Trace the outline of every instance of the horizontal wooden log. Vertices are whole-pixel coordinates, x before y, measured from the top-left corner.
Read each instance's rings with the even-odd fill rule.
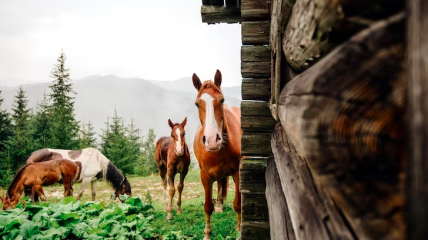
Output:
[[[269,105],[267,102],[259,101],[242,101],[241,104],[241,115],[244,116],[258,116],[271,117],[271,114],[269,109]]]
[[[269,20],[270,12],[269,14],[270,6],[270,1],[264,0],[241,0],[242,2],[242,20],[245,21],[258,21]]]
[[[372,23],[377,20],[383,19],[404,9],[404,1],[400,0],[326,0],[319,1],[305,0],[297,0],[293,8],[292,14],[287,27],[285,31],[282,45],[287,61],[296,71],[301,72],[305,70],[311,66],[335,47],[347,40],[356,33],[367,27]]]
[[[270,239],[269,234],[270,236],[269,222],[267,221],[245,221],[245,219],[244,218],[241,224],[241,234],[242,240],[268,240]]]
[[[277,121],[274,119],[272,115],[267,117],[263,116],[242,116],[241,114],[241,128],[243,132],[262,132],[271,133],[273,128]]]
[[[224,0],[202,0],[203,5],[210,5],[219,6],[223,6],[224,4]]]
[[[270,26],[269,21],[258,21],[256,22],[242,22],[242,44],[245,45],[265,45],[269,44],[269,34]]]
[[[272,154],[272,150],[270,144],[270,138],[271,134],[269,133],[255,133],[245,132],[242,134],[241,143],[241,155],[244,156],[271,156]]]
[[[241,61],[244,62],[270,62],[271,56],[271,52],[269,47],[267,46],[242,46],[241,49]]]
[[[240,7],[241,6],[209,6],[203,5],[201,8],[201,12],[202,22],[210,24],[221,23],[237,23],[241,22]]]
[[[268,101],[270,97],[271,91],[271,83],[270,79],[243,79],[241,88],[242,94],[242,99],[245,100],[255,100]]]
[[[404,103],[404,73],[403,64],[405,52],[404,42],[405,16],[403,12],[386,20],[378,22],[350,39],[309,69],[289,82],[281,93],[279,104],[279,112],[280,120],[298,153],[305,156],[324,187],[342,209],[358,239],[405,239],[404,208],[404,179],[405,153],[403,116],[405,112]]]
[[[264,196],[266,188],[265,175],[265,171],[267,162],[266,158],[245,158],[241,160],[240,169],[240,189],[241,193],[254,194],[261,194]]]
[[[277,167],[283,192],[288,206],[290,216],[296,239],[314,240],[323,239],[344,239],[354,240],[352,233],[352,229],[349,229],[343,216],[338,208],[322,194],[322,189],[318,188],[304,158],[299,155],[292,144],[288,139],[288,135],[279,122],[276,126],[272,136],[272,145],[275,162]]]
[[[282,190],[280,178],[277,170],[274,158],[270,158],[267,160],[266,177],[266,196],[268,207],[269,220],[270,228],[270,240],[295,240],[294,230],[292,225],[288,207],[284,194]]]
[[[270,77],[270,62],[242,62],[241,65],[241,74],[243,78],[257,78]]]
[[[267,221],[269,220],[269,215],[267,205],[266,197],[263,190],[263,194],[252,194],[242,193],[242,199],[241,197],[242,205],[242,209],[241,216],[244,221],[262,220]]]

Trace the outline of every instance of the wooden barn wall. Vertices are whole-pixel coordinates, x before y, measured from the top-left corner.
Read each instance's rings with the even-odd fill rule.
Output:
[[[271,145],[274,157],[268,159],[266,175],[266,193],[269,212],[271,239],[404,239],[406,230],[405,213],[405,178],[406,160],[404,135],[405,43],[405,23],[404,2],[397,0],[350,1],[344,0],[273,0],[270,19],[271,79],[271,94],[269,104],[272,116],[280,122],[275,127],[271,136]]]

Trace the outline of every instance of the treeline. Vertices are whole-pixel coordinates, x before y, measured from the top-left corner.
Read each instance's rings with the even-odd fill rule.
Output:
[[[73,90],[69,69],[65,67],[66,56],[62,50],[60,55],[51,72],[52,82],[49,94],[45,94],[34,110],[29,108],[26,93],[21,85],[16,95],[14,103],[10,113],[2,108],[3,99],[0,92],[0,185],[4,187],[8,185],[17,170],[24,165],[30,154],[34,151],[43,148],[66,149],[74,150],[89,147],[97,148],[108,158],[125,174],[147,175],[158,171],[154,160],[155,142],[156,137],[153,129],[149,129],[147,136],[143,136],[140,129],[135,125],[133,120],[127,125],[123,118],[118,116],[116,110],[114,116],[108,119],[98,142],[93,126],[90,122],[80,122],[75,119],[74,100],[76,94]]]

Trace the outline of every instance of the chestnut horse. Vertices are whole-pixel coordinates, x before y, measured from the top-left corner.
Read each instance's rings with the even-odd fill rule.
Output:
[[[98,150],[93,148],[87,148],[79,150],[46,149],[41,149],[33,152],[26,162],[26,164],[41,162],[64,158],[74,162],[80,162],[82,166],[81,177],[75,181],[78,182],[82,182],[77,198],[78,201],[83,194],[88,184],[91,183],[92,195],[92,200],[94,201],[96,197],[96,188],[97,180],[103,177],[106,181],[112,185],[115,190],[113,194],[117,199],[121,195],[125,194],[130,196],[132,192],[130,184],[126,177],[117,169],[118,168]]]
[[[53,161],[35,163],[26,165],[19,170],[8,188],[6,197],[2,196],[1,199],[3,203],[3,210],[14,208],[19,201],[24,190],[28,190],[32,193],[31,195],[33,198],[36,192],[42,201],[46,201],[46,197],[43,190],[42,186],[48,186],[59,182],[64,185],[64,196],[73,196],[73,191],[72,187],[74,182],[80,177],[81,169],[81,165],[65,159],[61,159],[59,160],[51,160]]]
[[[224,97],[220,88],[222,80],[221,72],[217,70],[214,81],[209,80],[202,83],[196,74],[193,74],[192,79],[194,86],[198,92],[195,104],[197,106],[201,123],[197,129],[193,144],[195,155],[199,162],[201,179],[205,192],[205,201],[204,208],[206,216],[206,223],[204,233],[204,239],[210,239],[211,228],[210,225],[210,218],[214,208],[212,196],[213,188],[213,183],[217,180],[218,186],[218,195],[217,202],[218,208],[222,209],[222,205],[227,193],[228,176],[232,176],[234,180],[236,192],[233,204],[237,217],[237,225],[236,230],[240,232],[241,214],[241,196],[239,188],[239,167],[241,159],[241,142],[240,109],[236,107],[231,107],[224,104]]]
[[[163,209],[168,211],[167,220],[171,220],[172,218],[173,198],[175,193],[174,178],[177,173],[180,173],[180,181],[178,187],[177,215],[182,213],[181,205],[181,198],[184,185],[184,180],[188,172],[190,161],[190,156],[188,147],[185,141],[185,132],[184,128],[187,122],[187,116],[181,124],[177,123],[173,124],[169,119],[168,123],[171,128],[171,137],[162,137],[157,141],[155,154],[155,158],[159,171],[159,173],[162,179],[162,184],[164,189],[163,193],[164,197],[164,205]],[[167,178],[168,176],[169,190],[169,207],[167,207],[168,196],[167,193]]]

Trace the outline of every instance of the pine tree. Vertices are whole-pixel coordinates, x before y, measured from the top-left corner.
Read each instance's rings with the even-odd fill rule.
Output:
[[[85,124],[83,121],[80,127],[79,146],[80,149],[91,147],[93,148],[97,148],[96,135],[93,126],[89,120],[89,122]]]
[[[15,137],[9,140],[9,146],[10,152],[14,161],[14,168],[17,169],[22,165],[24,165],[26,160],[28,156],[32,150],[32,142],[30,132],[30,113],[31,109],[28,109],[28,101],[25,92],[21,86],[18,91],[15,97],[15,103],[12,108],[13,112],[12,117],[14,124],[15,130],[14,128]]]
[[[10,158],[8,152],[9,147],[8,144],[9,140],[13,137],[13,128],[11,120],[9,113],[1,109],[1,107],[3,100],[1,96],[1,90],[0,93],[0,185],[4,187],[8,185],[12,177],[13,171],[10,162]]]
[[[32,133],[31,131],[34,147],[34,149],[39,149],[48,147],[52,141],[51,132],[51,118],[52,114],[50,110],[49,101],[47,97],[46,93],[45,93],[41,102],[37,105],[37,109],[34,115],[32,122]]]
[[[138,173],[138,171],[141,175],[143,172],[141,168],[139,163],[141,162],[141,151],[142,141],[141,131],[134,123],[134,119],[131,119],[131,123],[128,126],[128,130],[127,137],[128,141],[127,152],[128,158],[133,164],[134,173]]]
[[[72,85],[70,77],[69,69],[65,67],[66,54],[61,50],[61,53],[51,72],[51,77],[54,78],[53,83],[50,87],[52,92],[49,96],[52,103],[52,130],[51,128],[52,140],[51,147],[66,149],[74,149],[78,147],[78,142],[77,140],[79,127],[79,123],[75,120],[74,109],[74,103],[72,94],[75,94],[72,89]]]
[[[144,169],[150,174],[151,173],[158,173],[158,170],[154,157],[156,145],[156,134],[154,133],[154,129],[150,128],[149,129],[148,133],[143,143],[142,161]]]

